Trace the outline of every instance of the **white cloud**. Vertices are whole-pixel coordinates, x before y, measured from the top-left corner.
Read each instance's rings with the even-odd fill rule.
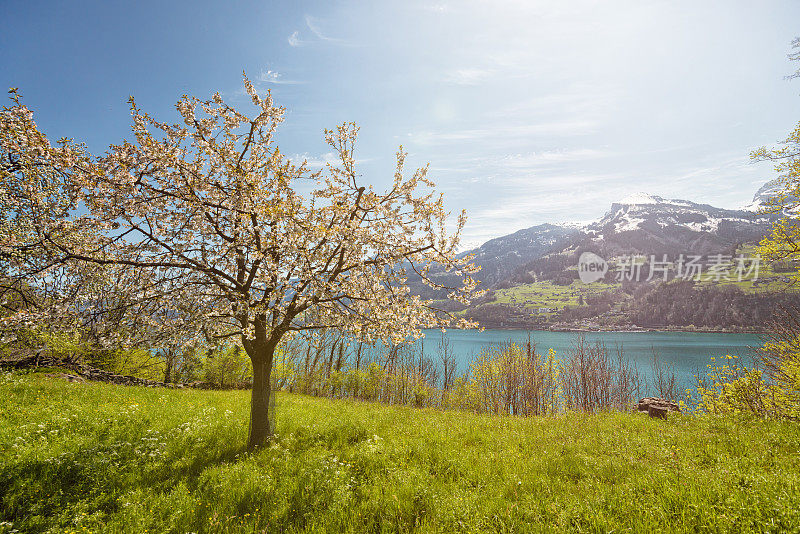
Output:
[[[282,74],[276,71],[270,70],[263,70],[258,78],[262,82],[274,84],[285,84],[289,85],[300,84],[304,82],[295,80],[291,80],[284,78]]]
[[[319,40],[330,42],[339,43],[344,43],[346,42],[342,39],[331,37],[323,32],[321,25],[321,19],[318,19],[309,15],[305,15],[305,20],[306,24],[309,29]]]
[[[299,47],[304,45],[306,42],[300,39],[299,31],[294,31],[287,39],[291,47]]]

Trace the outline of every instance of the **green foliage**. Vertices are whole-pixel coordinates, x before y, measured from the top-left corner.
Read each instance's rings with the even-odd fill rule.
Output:
[[[460,376],[455,375],[455,360],[447,344],[440,346],[434,363],[415,347],[403,346],[386,347],[366,357],[374,360],[367,362],[360,347],[354,351],[362,355],[359,366],[353,363],[353,354],[342,353],[337,365],[331,366],[332,359],[312,358],[312,350],[283,350],[278,361],[280,381],[277,385],[283,389],[315,396],[364,400],[417,407],[448,409],[453,408],[482,413],[528,416],[550,415],[570,410],[591,411],[618,409],[628,409],[644,392],[644,377],[626,361],[622,352],[610,353],[604,345],[587,343],[579,335],[574,348],[559,355],[552,349],[541,355],[531,339],[521,344],[510,342],[487,348],[473,358],[464,374]],[[320,344],[316,349],[317,354],[334,354],[328,345]],[[665,371],[661,377],[662,381],[674,380],[674,374]],[[671,399],[675,397],[672,390],[664,389],[660,395]],[[332,347],[341,347],[336,340]]]
[[[770,234],[761,241],[758,250],[765,258],[772,260],[795,260],[800,259],[800,226],[796,218],[786,215],[794,211],[800,204],[800,122],[796,127],[778,147],[772,148],[761,147],[751,153],[751,159],[758,161],[771,161],[775,163],[775,170],[777,174],[781,192],[771,200],[765,211],[772,213],[779,213],[784,215],[781,219],[773,223]]]
[[[784,306],[768,327],[767,337],[758,354],[757,367],[741,367],[736,363],[737,357],[728,355],[720,362],[713,362],[707,366],[709,370],[705,376],[696,376],[697,386],[695,391],[687,390],[687,398],[698,412],[716,413],[747,413],[767,417],[800,420],[800,310]]]
[[[761,369],[749,367],[741,367],[735,363],[737,356],[727,355],[721,363],[712,363],[707,366],[709,370],[705,376],[696,376],[697,385],[695,390],[687,390],[687,401],[696,412],[718,414],[754,414],[758,416],[784,418],[795,420],[800,420],[800,366],[795,347],[790,354],[777,361],[777,373],[766,373]],[[761,349],[773,353],[782,349],[769,342]]]
[[[774,420],[749,420],[731,415],[702,417],[678,416],[663,422],[628,413],[570,414],[556,417],[514,418],[383,406],[368,403],[279,394],[278,434],[271,445],[253,454],[245,454],[247,398],[246,391],[165,390],[95,384],[72,384],[31,375],[0,375],[0,529],[28,532],[359,532],[550,531],[717,532],[790,531],[800,525],[800,425]]]
[[[510,343],[500,348],[484,350],[471,365],[470,380],[463,384],[461,407],[469,408],[477,412],[486,412],[496,414],[510,414],[530,416],[558,413],[564,403],[559,375],[562,365],[552,348],[545,356],[536,353],[530,345],[524,346]],[[460,399],[454,395],[454,400]]]
[[[736,363],[737,356],[727,355],[719,362],[715,362],[716,358],[711,358],[712,363],[708,364],[706,375],[695,375],[697,384],[695,390],[687,390],[687,400],[695,412],[699,413],[722,414],[751,414],[766,415],[768,394],[768,388],[759,370],[740,366]]]
[[[203,366],[203,377],[206,382],[212,383],[222,388],[229,387],[242,387],[252,380],[252,367],[249,358],[244,350],[238,345],[231,345],[214,350],[209,350],[206,355]]]
[[[41,351],[44,355],[74,360],[83,358],[91,352],[89,346],[83,339],[81,332],[76,330],[70,331],[51,331],[45,328],[24,328],[16,331],[12,339],[3,346],[0,356],[8,352],[21,351]]]
[[[110,370],[118,374],[136,376],[147,379],[161,381],[164,376],[164,361],[151,351],[143,349],[137,349],[123,349],[112,351],[105,351],[98,355],[106,358],[103,364],[97,366]],[[96,354],[91,358],[90,363],[99,361]]]
[[[134,348],[102,349],[88,341],[84,332],[79,329],[60,331],[54,331],[44,328],[22,329],[17,332],[14,341],[5,346],[3,352],[25,351],[32,352],[40,351],[43,355],[73,362],[83,363],[119,374],[136,376],[147,379],[158,380],[163,379],[164,361],[149,350]]]
[[[800,310],[796,309],[784,309],[777,320],[771,325],[770,334],[760,353],[760,362],[769,383],[769,397],[771,412],[779,416],[800,420]]]

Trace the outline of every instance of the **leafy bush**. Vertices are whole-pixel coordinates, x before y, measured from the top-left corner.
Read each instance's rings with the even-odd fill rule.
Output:
[[[249,358],[243,349],[238,345],[229,345],[214,349],[209,349],[205,357],[204,372],[204,380],[221,388],[232,387],[246,387],[252,380],[252,366]]]
[[[696,386],[695,391],[687,390],[687,400],[696,412],[714,414],[734,414],[751,413],[764,415],[769,411],[768,394],[769,389],[763,379],[762,374],[759,370],[740,366],[736,363],[737,356],[727,355],[720,362],[716,362],[716,358],[711,358],[712,362],[707,365],[708,371],[704,376],[696,375]]]

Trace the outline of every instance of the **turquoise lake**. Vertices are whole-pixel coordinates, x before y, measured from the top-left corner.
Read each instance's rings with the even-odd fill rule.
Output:
[[[693,375],[699,372],[705,374],[710,358],[736,354],[742,363],[750,364],[754,348],[762,344],[761,338],[755,334],[664,332],[584,332],[587,342],[594,343],[600,342],[613,354],[620,346],[626,359],[637,367],[642,377],[649,378],[651,372],[654,352],[658,354],[659,361],[674,368],[680,391],[693,385]],[[459,373],[467,370],[470,361],[486,347],[497,346],[507,341],[526,342],[529,334],[536,344],[537,352],[546,353],[552,347],[558,355],[564,355],[573,349],[579,334],[574,332],[496,330],[475,331],[448,330],[446,334],[459,366]],[[427,330],[423,343],[425,355],[437,362],[439,341],[443,334],[438,330]]]

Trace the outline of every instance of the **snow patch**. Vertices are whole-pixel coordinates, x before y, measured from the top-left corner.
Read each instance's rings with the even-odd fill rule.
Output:
[[[616,203],[619,204],[628,205],[647,204],[657,204],[663,201],[660,197],[656,197],[643,192],[638,192],[627,196],[621,200]]]
[[[639,228],[639,224],[645,221],[645,219],[623,216],[621,220],[615,224],[615,232],[619,232],[630,231],[635,230]]]
[[[720,223],[723,221],[719,218],[710,217],[707,221],[700,223],[695,222],[691,223],[687,223],[682,225],[694,231],[699,232],[714,232],[718,231]]]
[[[596,221],[594,218],[590,220],[578,221],[561,221],[553,223],[552,224],[559,227],[567,229],[576,230],[585,230],[585,228]]]

